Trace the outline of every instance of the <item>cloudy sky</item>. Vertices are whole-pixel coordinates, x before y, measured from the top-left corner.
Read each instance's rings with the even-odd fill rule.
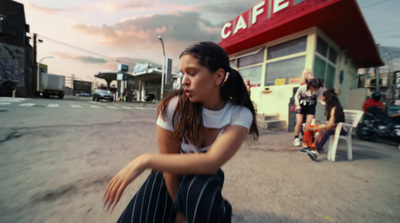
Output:
[[[38,45],[38,60],[47,56],[54,56],[54,59],[46,59],[42,62],[49,65],[49,73],[61,74],[70,77],[73,73],[78,79],[90,81],[90,77],[101,70],[115,70],[118,64],[115,60],[119,60],[129,65],[130,69],[138,62],[148,62],[158,65],[162,64],[162,47],[158,38],[159,34],[163,38],[167,57],[173,59],[173,68],[178,69],[178,56],[185,47],[192,43],[207,40],[219,42],[221,38],[220,34],[221,26],[261,1],[261,0],[122,0],[73,0],[65,1],[43,0],[17,0],[17,2],[23,3],[25,8],[26,23],[30,25],[30,33],[37,33],[43,42]],[[395,59],[400,56],[400,14],[400,0],[357,0],[376,42],[385,47],[385,57]]]

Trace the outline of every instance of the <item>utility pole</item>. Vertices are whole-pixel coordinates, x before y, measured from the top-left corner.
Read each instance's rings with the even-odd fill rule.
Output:
[[[71,84],[73,88],[74,86],[75,75],[73,74],[71,74]]]
[[[35,91],[37,90],[36,84],[38,81],[38,75],[37,70],[38,66],[36,60],[37,62],[37,35],[35,32],[33,35],[33,41],[32,58],[32,93],[31,91],[32,96],[34,95],[39,96],[39,91]]]
[[[165,50],[163,41],[161,36],[158,36],[158,38],[161,42],[163,50],[163,59],[162,72],[161,85],[161,89],[160,100],[164,99],[163,98],[164,92],[165,73],[164,75],[165,71]]]

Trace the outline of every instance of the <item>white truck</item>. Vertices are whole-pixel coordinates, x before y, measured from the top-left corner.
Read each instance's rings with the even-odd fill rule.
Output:
[[[65,85],[65,76],[57,75],[55,74],[41,73],[40,78],[40,92],[43,96],[44,97],[48,97],[53,95],[57,96],[61,99],[63,99],[64,95]]]

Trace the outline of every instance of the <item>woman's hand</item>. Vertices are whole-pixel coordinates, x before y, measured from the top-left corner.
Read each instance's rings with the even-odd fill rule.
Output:
[[[120,199],[122,194],[127,186],[141,174],[146,168],[145,164],[146,164],[148,157],[145,153],[133,160],[127,165],[118,172],[112,179],[109,184],[107,188],[103,199],[104,205],[107,209],[107,212],[111,207],[111,213],[114,209],[114,208]]]
[[[307,132],[308,131],[312,131],[312,128],[307,126],[304,126],[303,129],[303,131]]]

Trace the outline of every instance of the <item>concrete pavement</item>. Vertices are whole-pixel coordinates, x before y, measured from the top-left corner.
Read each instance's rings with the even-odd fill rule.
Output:
[[[325,153],[321,153],[317,162],[311,161],[309,157],[297,152],[299,148],[292,145],[293,133],[281,131],[274,131],[262,130],[259,140],[255,142],[247,140],[240,151],[224,168],[226,176],[224,191],[234,208],[234,215],[233,222],[391,222],[400,222],[400,172],[400,154],[396,145],[386,141],[374,142],[365,142],[353,137],[353,161],[348,161],[344,142],[340,142],[335,162],[327,161]]]

